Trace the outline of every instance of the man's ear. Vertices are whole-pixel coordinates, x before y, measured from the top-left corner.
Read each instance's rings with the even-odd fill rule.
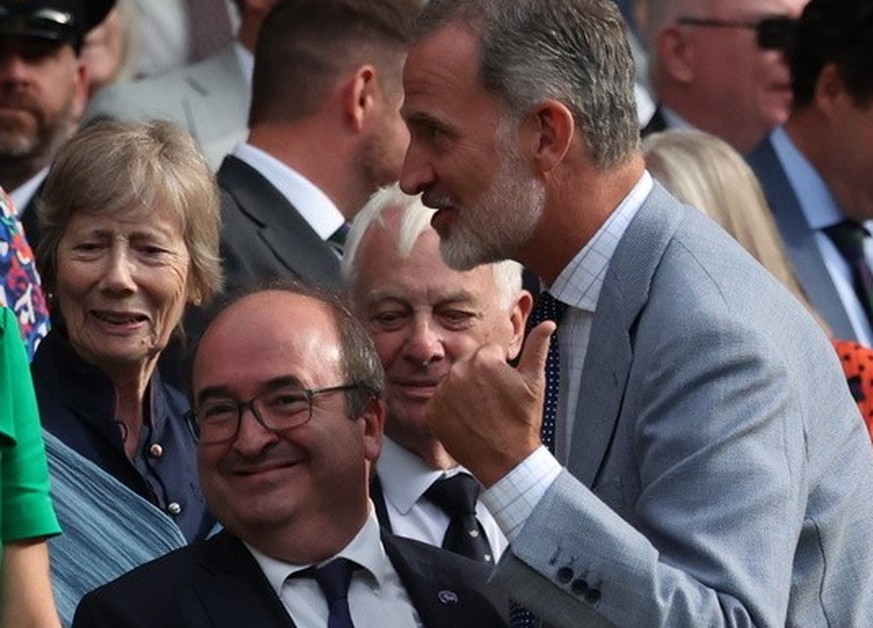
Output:
[[[513,330],[513,334],[509,345],[507,358],[511,360],[515,359],[518,355],[521,349],[524,338],[527,319],[531,311],[533,303],[533,298],[530,292],[526,290],[522,290],[511,310],[510,315]]]
[[[77,124],[83,115],[89,99],[89,80],[87,67],[80,57],[76,61],[75,79],[72,112],[74,120]]]
[[[694,51],[692,42],[687,38],[682,28],[675,25],[664,27],[656,36],[654,44],[656,51],[655,57],[658,71],[669,77],[674,81],[685,84],[692,82],[694,78],[694,72],[693,55]]]
[[[846,99],[852,100],[851,95],[848,91],[839,70],[835,64],[831,63],[823,67],[816,81],[814,91],[814,100],[817,107],[826,118],[832,118],[839,115],[843,109],[840,105],[844,105]]]
[[[359,419],[362,421],[365,458],[372,463],[376,461],[381,451],[382,439],[384,428],[386,410],[386,406],[384,400],[374,397],[369,400],[363,411],[359,413]]]
[[[575,132],[575,123],[572,113],[564,104],[554,100],[547,100],[539,103],[527,114],[523,128],[524,144],[529,147],[538,173],[543,174],[551,172],[564,158],[573,140]]]
[[[371,65],[364,65],[357,68],[347,80],[343,90],[343,106],[346,119],[355,132],[360,132],[364,127],[367,118],[381,96],[381,88],[378,83],[378,76],[376,68]]]

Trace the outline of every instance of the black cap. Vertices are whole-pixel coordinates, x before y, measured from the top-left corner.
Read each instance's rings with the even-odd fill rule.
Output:
[[[31,37],[68,42],[78,51],[87,33],[102,22],[115,4],[115,0],[0,0],[0,36],[9,35]]]

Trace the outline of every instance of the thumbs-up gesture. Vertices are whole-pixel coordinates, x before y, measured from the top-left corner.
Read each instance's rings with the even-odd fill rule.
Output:
[[[491,486],[514,468],[540,445],[540,431],[545,380],[544,372],[550,337],[556,328],[554,322],[546,321],[534,328],[526,339],[517,368],[507,365],[505,350],[494,344],[484,345],[469,357],[455,362],[426,407],[426,418],[433,432],[455,459],[473,473],[484,486]]]

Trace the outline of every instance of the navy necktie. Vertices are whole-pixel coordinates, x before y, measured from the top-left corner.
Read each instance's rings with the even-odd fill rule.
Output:
[[[358,567],[356,563],[344,558],[337,558],[320,567],[305,570],[305,574],[315,578],[327,601],[329,609],[328,628],[355,628],[352,620],[348,600],[348,591],[353,572]]]
[[[824,233],[830,238],[851,269],[854,290],[871,324],[873,324],[873,274],[867,261],[864,251],[864,239],[870,235],[863,226],[855,222],[846,220],[823,229]]]
[[[560,378],[560,356],[557,335],[557,330],[550,338],[546,364],[546,387],[543,403],[543,419],[541,431],[541,441],[554,455],[555,449],[555,430]],[[550,320],[559,325],[567,306],[547,292],[542,292],[538,297],[535,307],[528,321],[528,332],[543,321]]]
[[[555,434],[557,406],[559,393],[560,373],[560,354],[556,330],[550,338],[546,364],[546,386],[543,403],[543,419],[541,431],[541,440],[551,453],[555,454]],[[559,325],[567,306],[547,292],[540,292],[534,309],[528,320],[527,328],[528,332],[542,322],[550,319]],[[510,600],[509,609],[510,628],[534,628],[536,624],[536,618],[532,613],[514,601]]]
[[[471,476],[464,473],[460,473],[452,477],[436,480],[425,493],[426,498],[441,508],[451,519],[442,543],[443,548],[481,562],[493,562],[492,553],[484,530],[476,517],[476,503],[480,488],[478,482]]]

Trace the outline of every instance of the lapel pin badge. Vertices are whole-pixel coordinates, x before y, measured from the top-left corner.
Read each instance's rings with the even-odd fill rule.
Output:
[[[453,604],[457,604],[459,600],[457,595],[454,591],[446,590],[440,590],[438,593],[438,597],[441,603],[445,605]]]

